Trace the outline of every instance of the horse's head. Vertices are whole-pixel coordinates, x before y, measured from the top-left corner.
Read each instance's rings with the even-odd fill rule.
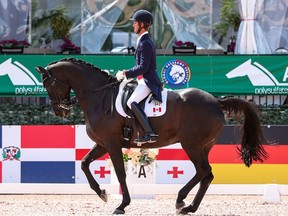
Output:
[[[70,110],[72,107],[72,103],[70,95],[71,87],[59,80],[51,74],[49,70],[44,68],[40,66],[35,67],[35,68],[42,76],[42,82],[48,93],[55,115],[61,117],[65,117],[69,114]]]
[[[251,59],[247,61],[237,67],[226,74],[226,76],[228,79],[238,77],[246,76],[249,71],[249,70],[254,69],[252,68],[256,66],[251,65]]]
[[[9,59],[5,61],[0,64],[0,76],[5,75],[6,75],[8,70],[10,70],[7,68],[9,68],[14,65],[11,63],[12,59],[13,58],[9,58]]]

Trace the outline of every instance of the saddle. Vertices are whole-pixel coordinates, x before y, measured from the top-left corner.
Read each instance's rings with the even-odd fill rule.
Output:
[[[134,115],[127,105],[128,100],[131,96],[138,84],[139,83],[135,80],[131,80],[133,81],[127,83],[124,87],[123,90],[123,94],[121,99],[121,103],[124,111],[125,112],[130,116]],[[145,99],[139,103],[139,104],[144,111],[145,105]]]
[[[134,91],[138,84],[139,83],[135,80],[129,80],[125,79],[120,83],[119,90],[119,91],[116,98],[115,106],[117,111],[121,116],[131,118],[132,114],[132,112],[127,105],[127,102],[129,98]],[[157,117],[163,115],[166,111],[167,95],[168,90],[164,88],[162,92],[162,103],[158,102],[153,95],[153,93],[150,93],[146,98],[142,100],[139,104],[144,111],[146,113],[147,117]]]

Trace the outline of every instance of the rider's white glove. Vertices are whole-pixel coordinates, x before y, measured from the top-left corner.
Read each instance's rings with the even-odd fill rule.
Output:
[[[125,77],[124,71],[118,71],[116,75],[117,80],[119,81],[124,79]]]

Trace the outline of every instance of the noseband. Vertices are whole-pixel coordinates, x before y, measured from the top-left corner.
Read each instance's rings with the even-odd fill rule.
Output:
[[[46,69],[48,76],[45,78],[44,78],[42,82],[45,88],[47,89],[47,87],[52,87],[56,100],[50,100],[50,104],[52,105],[57,104],[58,106],[59,107],[69,111],[77,101],[76,97],[72,97],[71,99],[62,99],[61,96],[61,90],[59,91],[57,91],[57,87],[55,85],[57,82],[62,87],[70,89],[70,87],[64,83],[58,80],[54,77],[52,77],[48,69]],[[46,86],[45,84],[48,80],[52,80],[50,84]]]

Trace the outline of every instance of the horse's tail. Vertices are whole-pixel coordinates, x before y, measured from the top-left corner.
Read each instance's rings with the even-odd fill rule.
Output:
[[[253,160],[262,162],[268,158],[268,154],[265,150],[262,144],[267,144],[267,140],[264,137],[261,128],[259,119],[256,111],[253,105],[246,101],[241,99],[235,98],[230,98],[226,99],[218,100],[222,106],[222,110],[227,111],[228,116],[231,114],[238,116],[240,114],[244,114],[244,121],[241,128],[241,148],[237,148],[239,155],[242,159],[245,165],[248,167],[252,164]]]

